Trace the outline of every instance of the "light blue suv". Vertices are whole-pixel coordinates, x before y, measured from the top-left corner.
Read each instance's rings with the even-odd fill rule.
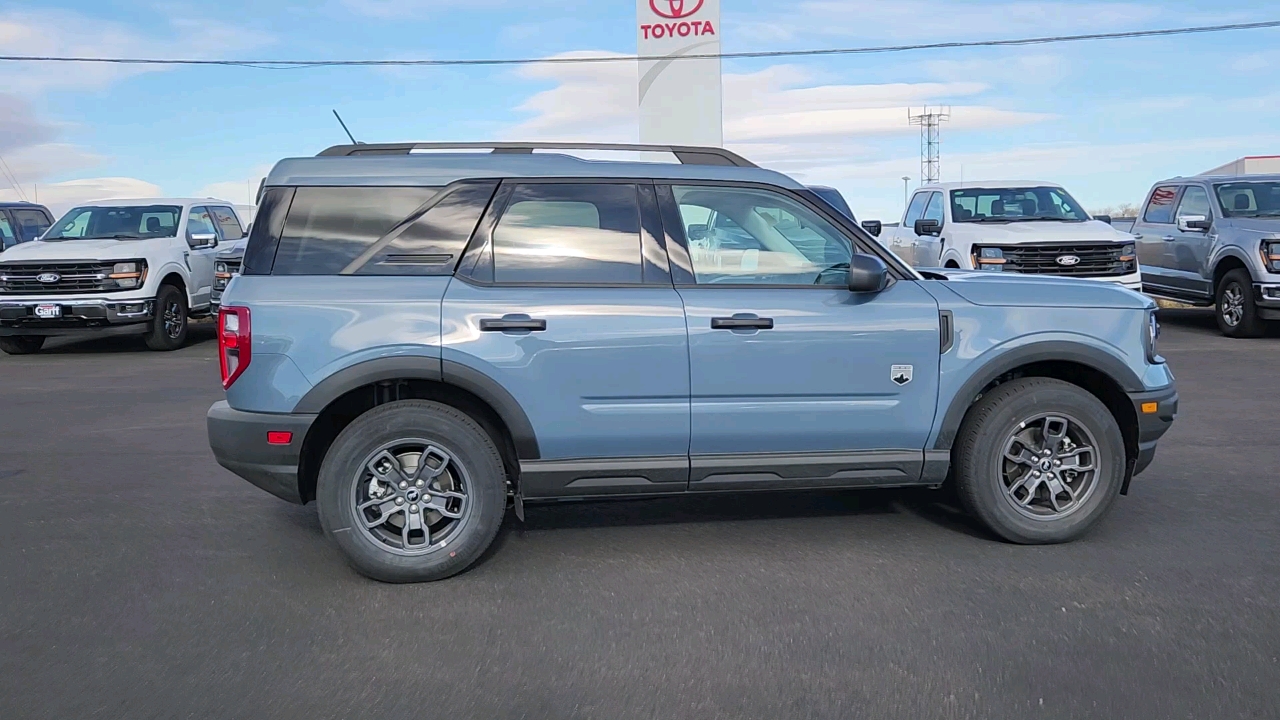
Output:
[[[267,179],[241,272],[227,287],[219,317],[219,350],[226,398],[207,413],[210,443],[220,464],[274,495],[295,503],[317,502],[323,527],[358,571],[386,582],[447,578],[474,563],[494,539],[509,505],[574,498],[865,487],[954,486],[963,505],[998,536],[1023,544],[1073,540],[1095,524],[1149,462],[1178,409],[1173,376],[1158,353],[1155,305],[1134,291],[1087,281],[961,271],[920,273],[903,264],[840,212],[795,180],[714,148],[635,146],[357,144],[278,163]],[[605,162],[574,158],[571,149],[661,152],[669,162]],[[712,217],[732,220],[732,234],[706,232]]]

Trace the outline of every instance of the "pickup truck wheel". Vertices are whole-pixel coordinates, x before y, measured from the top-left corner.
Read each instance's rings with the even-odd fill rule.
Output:
[[[380,406],[358,417],[338,436],[326,454],[317,479],[317,500],[322,527],[358,572],[383,582],[416,582],[443,579],[466,569],[482,555],[498,533],[506,508],[506,480],[502,459],[492,439],[472,418],[450,406],[430,401],[406,400]]]
[[[0,351],[10,355],[18,355],[33,354],[39,351],[43,345],[45,340],[45,336],[10,336],[0,338]]]
[[[186,295],[179,287],[165,284],[160,286],[155,302],[155,314],[145,338],[146,345],[150,350],[169,351],[181,348],[185,343],[188,330],[188,312]]]
[[[1216,292],[1216,317],[1219,328],[1224,335],[1235,338],[1250,338],[1263,336],[1265,322],[1260,318],[1254,301],[1252,279],[1248,271],[1240,267],[1227,273],[1220,282]]]
[[[981,398],[967,414],[958,436],[954,454],[956,489],[965,508],[998,536],[1015,543],[1037,544],[1068,542],[1082,536],[1108,512],[1122,484],[1126,461],[1123,437],[1117,422],[1103,403],[1080,387],[1050,378],[1026,378],[1003,383]]]

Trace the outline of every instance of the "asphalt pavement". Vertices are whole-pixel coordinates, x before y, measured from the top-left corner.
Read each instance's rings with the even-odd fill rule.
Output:
[[[1280,718],[1280,503],[1276,361],[1280,336],[1244,341],[1221,338],[1206,311],[1164,311],[1163,350],[1179,380],[1182,412],[1151,465],[1093,534],[1071,545],[1023,548],[998,541],[926,491],[875,491],[690,498],[530,507],[523,525],[510,516],[492,551],[471,571],[441,583],[401,586],[372,583],[351,571],[321,533],[314,506],[296,507],[271,497],[216,465],[206,443],[204,411],[221,396],[212,328],[198,327],[191,346],[172,354],[147,352],[138,338],[56,344],[35,357],[0,357],[0,718],[912,718]]]

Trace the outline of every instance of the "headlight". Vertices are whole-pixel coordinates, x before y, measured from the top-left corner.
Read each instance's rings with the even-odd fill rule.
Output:
[[[1160,325],[1158,321],[1156,310],[1150,310],[1147,314],[1147,320],[1144,335],[1144,344],[1146,348],[1147,359],[1149,363],[1156,364],[1164,363],[1164,359],[1158,354],[1158,343],[1160,332]]]
[[[973,262],[975,269],[991,271],[1002,271],[1006,262],[1004,258],[1002,249],[997,247],[984,247],[980,248],[974,248]]]
[[[145,261],[128,261],[114,264],[108,278],[120,289],[133,289],[141,286],[145,280],[147,268]]]
[[[1274,273],[1280,273],[1280,240],[1264,240],[1262,244],[1262,252],[1264,265],[1269,272]]]
[[[215,263],[215,272],[219,274],[228,274],[228,269],[226,263],[220,261]]]

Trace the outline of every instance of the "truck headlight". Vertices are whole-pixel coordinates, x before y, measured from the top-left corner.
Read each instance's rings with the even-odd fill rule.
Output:
[[[1264,240],[1262,243],[1262,257],[1264,265],[1268,272],[1275,273],[1280,273],[1280,240]]]
[[[112,272],[108,275],[109,280],[114,282],[119,289],[133,289],[141,286],[145,280],[147,268],[145,261],[129,261],[115,263],[112,268]]]
[[[1125,244],[1121,249],[1119,260],[1126,272],[1133,272],[1136,268],[1136,248],[1134,244]]]
[[[1144,343],[1148,362],[1152,364],[1159,364],[1164,362],[1164,358],[1161,357],[1158,352],[1158,342],[1160,334],[1160,325],[1157,316],[1157,311],[1153,309],[1148,311],[1144,332]]]
[[[1006,261],[1003,256],[1003,252],[1001,248],[995,247],[982,247],[974,249],[974,253],[972,258],[975,269],[990,271],[1003,271]]]

